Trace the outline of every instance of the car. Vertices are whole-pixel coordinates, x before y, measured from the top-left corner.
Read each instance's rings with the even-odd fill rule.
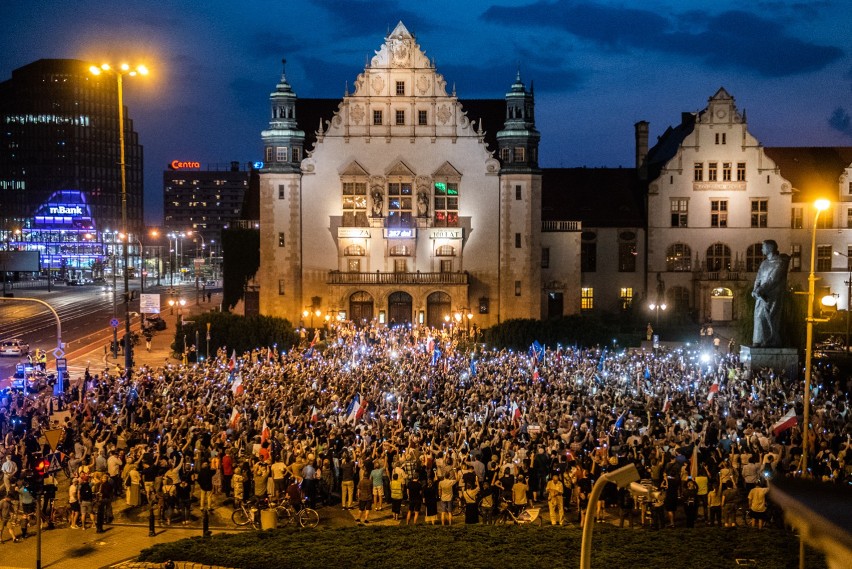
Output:
[[[102,291],[105,292],[110,292],[114,291],[114,286],[111,284],[104,284],[101,288]]]
[[[27,364],[17,364],[15,373],[9,379],[11,389],[24,390],[31,392],[37,392],[43,389],[47,386],[47,376],[42,372],[31,365]]]
[[[90,278],[86,278],[82,279],[82,285],[87,285],[94,284],[94,280]]]
[[[217,285],[217,281],[213,280],[208,280],[203,283],[205,287],[216,287]]]
[[[12,356],[21,357],[29,352],[29,345],[21,339],[16,338],[14,339],[9,339],[5,340],[0,343],[0,356]]]
[[[71,279],[66,281],[66,285],[69,286],[81,286],[82,282],[76,279]]]
[[[93,284],[106,284],[106,281],[104,277],[99,277],[92,279]]]

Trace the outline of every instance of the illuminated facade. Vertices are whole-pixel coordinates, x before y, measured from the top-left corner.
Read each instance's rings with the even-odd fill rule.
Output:
[[[398,24],[354,83],[354,90],[320,112],[318,101],[299,100],[284,76],[271,96],[270,127],[262,133],[265,163],[260,175],[260,312],[299,322],[305,313],[367,321],[444,325],[451,314],[470,314],[474,325],[486,327],[511,318],[539,318],[579,312],[579,222],[551,217],[547,233],[542,231],[542,174],[538,166],[539,134],[535,127],[534,97],[518,76],[503,99],[464,101],[458,98],[403,24]],[[553,243],[545,284],[543,280],[542,257],[543,243]]]
[[[93,218],[103,227],[119,228],[121,224],[121,181],[116,82],[106,75],[94,76],[89,71],[90,63],[67,59],[42,59],[13,71],[12,78],[0,83],[0,229],[4,236],[30,225],[36,209],[49,200],[54,192],[72,187],[84,193]],[[143,222],[143,151],[125,108],[125,117],[128,231],[139,233]]]

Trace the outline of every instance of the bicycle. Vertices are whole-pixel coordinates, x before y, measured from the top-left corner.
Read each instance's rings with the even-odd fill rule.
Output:
[[[241,527],[251,524],[254,529],[259,529],[260,525],[259,518],[259,512],[261,508],[259,502],[254,500],[252,501],[242,501],[239,506],[232,514],[231,519],[234,524]]]
[[[544,524],[540,512],[540,508],[533,508],[526,506],[520,507],[516,514],[516,506],[503,499],[500,509],[495,520],[495,524],[500,525],[504,525],[510,523],[517,525],[528,524],[540,527]]]
[[[279,527],[291,523],[296,523],[303,528],[316,528],[319,522],[319,514],[314,510],[303,505],[297,510],[285,500],[276,504],[270,504],[276,511]]]

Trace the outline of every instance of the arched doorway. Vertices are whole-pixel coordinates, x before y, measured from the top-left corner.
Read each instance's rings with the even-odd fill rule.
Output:
[[[364,291],[359,291],[352,294],[349,299],[349,308],[350,320],[357,325],[363,325],[369,323],[373,318],[374,304],[373,297],[368,293]]]
[[[451,297],[447,294],[441,291],[430,294],[427,298],[427,325],[436,328],[440,328],[445,322],[444,317],[451,314]]]
[[[405,292],[400,291],[390,294],[388,300],[388,321],[389,325],[409,323],[412,321],[412,296]]]
[[[723,322],[733,320],[733,303],[734,295],[732,290],[726,287],[718,287],[711,290],[710,307],[710,317],[713,322]]]

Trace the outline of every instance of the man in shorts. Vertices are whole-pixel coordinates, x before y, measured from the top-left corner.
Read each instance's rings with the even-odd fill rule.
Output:
[[[358,525],[367,524],[370,510],[372,506],[373,490],[373,483],[365,470],[362,470],[357,492],[358,496],[359,514],[357,521]]]
[[[452,518],[454,494],[454,487],[456,483],[452,473],[448,472],[438,485],[439,501],[438,506],[438,510],[440,514],[441,525],[452,525]]]

